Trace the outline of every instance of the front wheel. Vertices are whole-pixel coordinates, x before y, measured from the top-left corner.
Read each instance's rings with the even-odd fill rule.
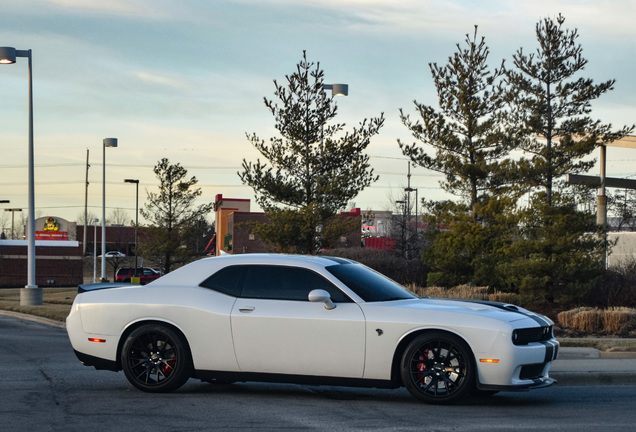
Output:
[[[415,397],[427,403],[441,404],[450,403],[465,395],[473,387],[474,379],[474,361],[469,347],[462,339],[450,334],[439,332],[434,332],[418,336],[409,344],[402,357],[401,370],[401,378],[408,391]]]
[[[121,354],[121,363],[124,373],[131,384],[142,391],[151,392],[167,392],[175,390],[182,386],[189,379],[191,372],[191,360],[187,345],[179,333],[166,326],[158,324],[146,324],[132,331],[124,343]]]

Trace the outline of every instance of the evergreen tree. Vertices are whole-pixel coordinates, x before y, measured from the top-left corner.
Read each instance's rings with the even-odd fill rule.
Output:
[[[563,306],[576,305],[587,291],[592,287],[595,280],[603,272],[602,259],[607,244],[600,234],[600,230],[592,213],[577,210],[575,201],[560,194],[554,194],[552,205],[548,205],[543,192],[534,196],[530,204],[522,215],[520,236],[516,240],[507,250],[508,259],[499,268],[509,290],[519,293],[523,302],[537,306],[559,304]]]
[[[423,252],[423,258],[426,265],[431,268],[427,278],[427,285],[450,287],[469,283],[501,290],[507,287],[506,282],[501,273],[501,266],[509,260],[510,247],[518,237],[518,216],[515,210],[515,198],[510,198],[490,199],[487,204],[479,209],[480,223],[474,223],[465,205],[450,201],[427,202],[426,205],[429,227],[435,227],[427,231],[427,237],[432,244]]]
[[[490,70],[487,64],[489,50],[483,37],[478,40],[476,25],[473,37],[466,35],[464,49],[457,43],[457,51],[442,68],[435,63],[429,65],[438,95],[439,111],[430,106],[413,101],[420,119],[414,121],[400,109],[400,115],[402,122],[420,142],[435,149],[435,155],[431,155],[422,147],[416,143],[409,145],[398,141],[403,154],[411,159],[414,164],[445,174],[445,181],[441,184],[445,190],[462,198],[466,203],[474,221],[478,219],[477,208],[479,201],[487,198],[489,192],[501,186],[501,179],[496,175],[500,161],[510,151],[510,143],[501,127],[500,111],[503,91],[500,80],[504,73],[503,62],[499,69]]]
[[[408,145],[398,141],[402,152],[415,164],[444,174],[443,189],[461,198],[459,202],[445,201],[426,203],[427,217],[431,229],[426,233],[431,245],[423,253],[424,262],[431,268],[428,278],[428,285],[450,286],[466,283],[494,285],[500,282],[493,268],[501,259],[502,242],[509,243],[516,225],[513,212],[515,199],[507,196],[505,169],[506,158],[514,141],[502,126],[502,114],[504,90],[501,83],[504,75],[503,61],[499,68],[492,70],[488,67],[489,50],[483,37],[478,38],[476,25],[474,35],[466,35],[464,45],[456,44],[457,50],[444,66],[430,63],[429,67],[437,91],[439,110],[414,101],[420,119],[414,121],[400,109],[401,121],[420,142]],[[430,155],[421,144],[432,147],[436,153]]]
[[[575,304],[602,271],[602,261],[607,245],[590,212],[577,209],[584,201],[584,195],[572,195],[574,189],[556,181],[567,173],[585,172],[594,165],[594,161],[586,157],[599,145],[606,144],[631,132],[634,127],[625,127],[613,133],[611,124],[603,124],[590,116],[592,102],[613,88],[614,79],[597,85],[590,79],[578,77],[586,65],[578,39],[578,31],[563,28],[565,17],[559,15],[555,20],[547,18],[536,24],[536,35],[539,47],[534,54],[526,54],[520,48],[513,57],[514,68],[507,71],[509,114],[510,126],[518,131],[521,136],[519,147],[525,154],[516,164],[521,188],[530,194],[530,204],[520,211],[521,231],[516,242],[509,248],[508,261],[503,272],[508,288],[518,292],[528,301],[550,303]]]
[[[193,189],[199,181],[194,177],[187,179],[187,170],[179,164],[170,164],[167,158],[162,158],[153,169],[159,181],[159,193],[147,191],[147,201],[144,209],[140,209],[140,213],[149,222],[149,227],[140,238],[139,254],[161,261],[165,272],[169,272],[173,264],[189,261],[197,252],[187,246],[194,225],[200,224],[200,220],[212,210],[214,203],[195,205],[195,201],[200,197],[202,193],[200,188]]]
[[[613,133],[611,124],[604,124],[590,117],[591,103],[605,93],[613,89],[615,80],[609,80],[597,85],[591,80],[577,76],[587,64],[587,60],[583,58],[581,45],[577,43],[578,30],[569,30],[562,27],[565,19],[560,13],[556,21],[547,18],[536,24],[536,35],[539,46],[535,54],[525,54],[521,47],[512,58],[515,68],[505,71],[509,86],[508,97],[511,107],[508,118],[512,127],[524,136],[518,147],[531,157],[522,158],[518,165],[521,185],[525,188],[539,187],[544,190],[546,202],[551,206],[554,181],[568,173],[578,173],[588,171],[596,161],[582,158],[588,155],[600,144],[607,144],[631,132],[633,127],[624,127],[619,131]]]
[[[343,210],[349,201],[378,178],[370,166],[368,155],[363,153],[373,136],[378,133],[384,122],[383,116],[362,121],[359,127],[343,134],[344,124],[330,122],[336,117],[337,109],[332,97],[327,97],[324,88],[324,71],[320,69],[320,64],[308,61],[305,52],[293,75],[286,76],[286,85],[274,81],[275,95],[281,104],[265,98],[265,104],[274,117],[275,127],[281,136],[271,138],[266,142],[254,134],[247,136],[249,140],[268,162],[249,162],[243,159],[243,171],[238,173],[242,182],[254,189],[258,204],[268,213],[272,227],[259,226],[253,229],[263,240],[276,245],[279,250],[294,250],[298,252],[312,253],[321,246],[320,232],[330,224],[338,223],[334,217],[338,211]]]

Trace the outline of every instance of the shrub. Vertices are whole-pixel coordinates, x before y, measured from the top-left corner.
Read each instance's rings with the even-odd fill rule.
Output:
[[[590,291],[583,299],[583,303],[587,305],[601,308],[616,307],[636,307],[636,258],[634,260],[617,267],[613,267],[607,270],[603,275],[598,278]]]
[[[462,285],[450,288],[440,287],[429,287],[425,288],[417,287],[409,287],[418,295],[424,297],[459,299],[482,300],[488,300],[488,287],[476,287],[468,285]]]
[[[636,330],[636,309],[621,307],[602,309],[586,307],[582,307],[576,309],[560,312],[557,317],[558,323],[564,327],[587,333],[619,335],[628,335]]]

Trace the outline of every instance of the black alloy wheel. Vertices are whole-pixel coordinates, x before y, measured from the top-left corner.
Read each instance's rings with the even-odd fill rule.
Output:
[[[166,326],[157,324],[146,324],[134,330],[127,338],[123,346],[121,354],[121,364],[127,378],[131,384],[142,391],[151,392],[167,392],[175,390],[182,386],[189,379],[192,369],[192,363],[187,346],[180,334]]]
[[[427,403],[440,404],[451,403],[464,395],[474,387],[474,360],[469,347],[463,340],[453,335],[441,332],[432,332],[416,337],[408,346],[402,357],[401,370],[401,375],[403,383],[409,392],[417,398]]]

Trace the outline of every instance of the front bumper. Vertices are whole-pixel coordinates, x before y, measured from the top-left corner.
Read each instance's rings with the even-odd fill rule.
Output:
[[[477,356],[476,361],[478,378],[476,384],[477,389],[492,391],[515,391],[546,387],[556,383],[555,379],[549,377],[549,371],[553,361],[557,359],[559,348],[559,342],[555,339],[523,345],[513,345],[505,335],[503,340],[493,346],[498,347],[488,354],[488,359],[498,359],[497,363],[484,362]]]

